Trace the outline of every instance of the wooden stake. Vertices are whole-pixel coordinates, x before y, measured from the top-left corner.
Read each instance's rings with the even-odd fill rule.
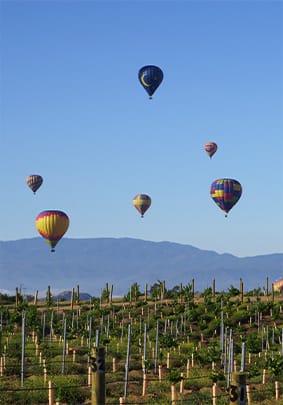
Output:
[[[262,384],[266,384],[266,373],[267,375],[266,369],[263,369]]]
[[[251,399],[251,386],[249,385],[246,386],[247,397],[247,401],[248,405],[251,405],[252,404]]]
[[[54,405],[54,388],[51,380],[50,382],[49,380],[48,385],[48,391],[49,405]]]
[[[218,384],[214,383],[212,389],[212,399],[213,405],[217,405],[217,385]]]
[[[146,395],[147,383],[147,374],[145,373],[143,373],[143,383],[142,396],[145,396]]]
[[[172,405],[177,405],[177,399],[176,390],[176,386],[177,385],[173,384],[171,386],[171,400]]]
[[[280,399],[280,383],[279,381],[275,381],[275,399],[278,400]]]
[[[92,371],[90,365],[88,368],[88,386],[91,387],[92,377]]]
[[[170,367],[170,352],[167,352],[167,364],[166,362],[167,366],[167,369],[171,368]]]
[[[180,394],[183,394],[184,392],[184,374],[182,371],[180,374],[181,378],[180,383]]]
[[[162,365],[159,365],[158,368],[159,381],[161,382],[162,380]]]
[[[187,369],[187,377],[189,377],[190,365],[190,359],[188,359],[187,362],[186,371]]]

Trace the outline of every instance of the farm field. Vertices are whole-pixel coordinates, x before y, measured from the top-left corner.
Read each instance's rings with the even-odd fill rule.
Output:
[[[0,295],[1,332],[0,337],[0,404],[95,404],[92,394],[94,385],[100,399],[104,396],[105,404],[212,404],[219,405],[230,404],[233,397],[233,376],[240,373],[246,381],[247,398],[245,403],[270,405],[283,403],[283,296],[273,292],[264,292],[259,289],[244,293],[240,283],[240,290],[232,286],[225,292],[215,292],[212,287],[195,294],[192,284],[178,286],[171,290],[167,290],[164,282],[159,282],[142,292],[137,284],[130,286],[128,295],[113,299],[107,284],[99,297],[84,301],[79,300],[79,288],[70,301],[56,301],[48,287],[45,301],[39,301],[34,297],[23,297],[17,291],[14,297]]]

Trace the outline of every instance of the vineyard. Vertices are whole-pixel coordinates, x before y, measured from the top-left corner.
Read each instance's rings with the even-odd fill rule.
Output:
[[[283,377],[283,298],[281,294],[259,289],[243,293],[243,286],[240,280],[240,290],[232,286],[226,292],[218,293],[211,287],[200,293],[195,293],[193,283],[167,290],[164,282],[159,282],[142,292],[136,283],[131,286],[127,295],[120,298],[112,298],[112,290],[106,285],[99,298],[94,297],[87,301],[80,301],[79,286],[69,300],[54,300],[49,286],[44,301],[39,301],[37,297],[23,296],[16,290],[15,296],[0,295],[0,404],[96,404],[93,391],[99,391],[101,404],[206,404],[221,405],[233,403],[262,404],[283,404],[282,384]],[[232,381],[234,374],[245,380],[246,394],[242,402],[233,399]]]

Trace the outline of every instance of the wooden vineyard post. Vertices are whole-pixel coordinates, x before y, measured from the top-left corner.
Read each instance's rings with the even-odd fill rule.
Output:
[[[105,405],[105,348],[95,348],[92,352],[91,359],[92,377],[91,400],[91,405]]]
[[[167,357],[166,366],[168,370],[170,367],[170,352],[167,352]]]
[[[266,277],[266,281],[265,294],[267,297],[269,294],[269,279],[270,278]]]
[[[116,359],[114,356],[112,359],[112,370],[114,374],[116,371]]]
[[[244,299],[243,298],[243,282],[241,277],[240,280],[240,296],[241,302],[242,304]]]
[[[267,375],[266,369],[263,369],[262,382],[263,385],[266,384],[266,373]]]
[[[36,290],[34,298],[34,306],[37,306],[38,298],[38,290]]]
[[[147,283],[145,283],[144,294],[144,300],[146,303],[147,299]]]
[[[48,383],[48,397],[49,401],[48,404],[50,405],[54,405],[54,389],[52,381],[49,380]]]
[[[80,290],[79,285],[77,285],[76,294],[76,304],[79,305],[80,303]]]
[[[272,302],[274,302],[274,283],[272,283]]]
[[[176,386],[177,385],[173,384],[171,386],[171,397],[172,405],[177,405],[177,399],[176,390]]]
[[[247,404],[250,405],[251,405],[252,401],[251,403],[251,386],[249,385],[246,386],[247,396]]]
[[[212,389],[212,399],[213,405],[217,405],[217,385],[218,384],[214,383]]]
[[[158,368],[158,374],[159,380],[161,383],[162,379],[162,365],[159,365]]]
[[[143,373],[143,385],[142,392],[142,396],[145,396],[146,395],[147,387],[147,374],[145,373]]]
[[[16,309],[18,307],[19,303],[19,296],[18,287],[16,287],[15,302]]]
[[[186,367],[187,375],[186,373],[187,379],[189,377],[190,367],[190,359],[189,360],[188,358]]]
[[[112,305],[113,295],[113,285],[112,283],[110,290],[110,305]]]
[[[91,387],[92,377],[92,369],[89,365],[88,370],[88,386]]]
[[[71,299],[71,310],[73,310],[74,304],[74,297],[75,293],[74,292],[74,288],[72,288]]]
[[[278,401],[280,398],[280,385],[279,381],[275,381],[275,399]]]
[[[184,392],[184,374],[185,373],[181,372],[181,376],[180,387],[180,394],[183,394]]]

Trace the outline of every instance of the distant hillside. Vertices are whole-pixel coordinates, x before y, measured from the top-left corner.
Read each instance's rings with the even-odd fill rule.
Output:
[[[45,293],[49,284],[53,293],[58,293],[62,291],[71,290],[79,284],[81,291],[98,297],[106,282],[114,286],[113,295],[119,295],[126,294],[132,283],[137,282],[143,291],[145,283],[152,285],[159,280],[165,280],[169,288],[182,283],[186,286],[194,277],[196,290],[201,290],[211,286],[212,280],[216,279],[216,287],[218,291],[226,290],[232,285],[239,287],[239,279],[242,278],[246,290],[265,286],[265,280],[268,275],[270,284],[283,276],[283,254],[274,254],[251,257],[241,258],[228,254],[221,254],[211,251],[202,250],[189,245],[185,245],[169,242],[155,242],[126,238],[63,239],[58,245],[55,253],[51,253],[47,244],[40,238],[34,238],[4,242],[0,242],[0,289],[14,292],[16,286],[22,289],[24,293],[33,293],[36,289]]]

